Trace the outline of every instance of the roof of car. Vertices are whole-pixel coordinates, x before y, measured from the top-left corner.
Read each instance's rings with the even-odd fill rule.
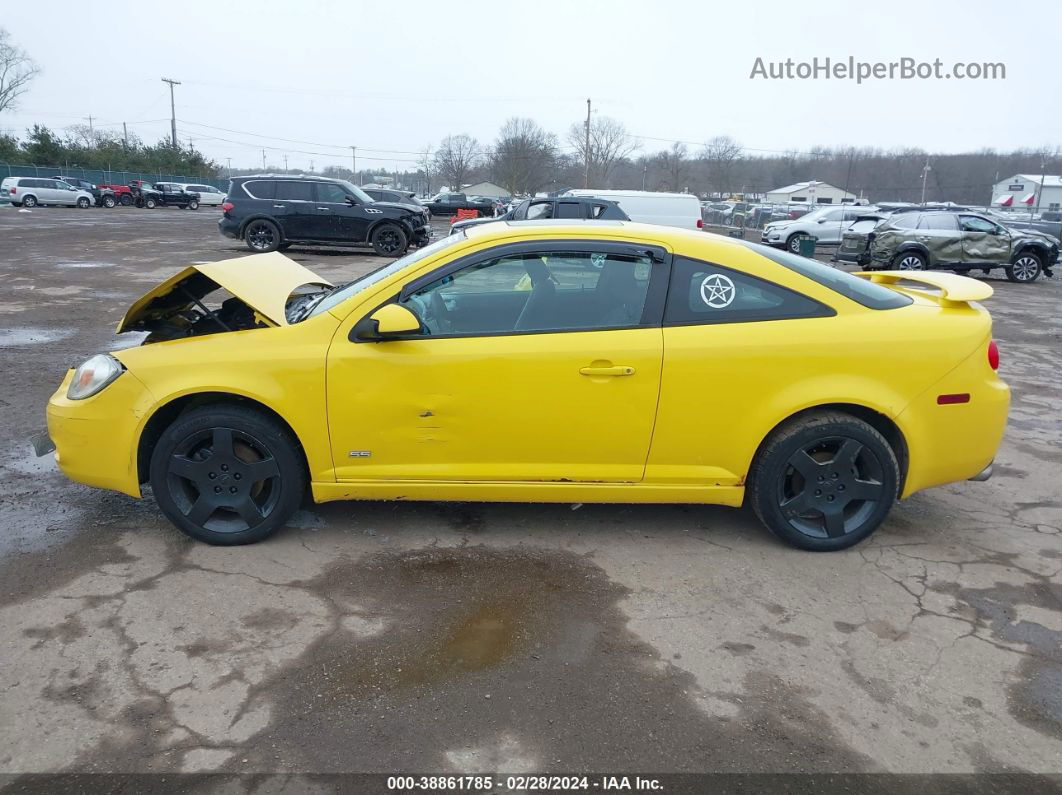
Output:
[[[317,175],[307,174],[300,174],[296,175],[288,174],[278,174],[265,173],[261,174],[232,176],[231,180],[241,180],[262,179],[266,178],[270,179],[291,180],[309,180],[331,182],[340,182],[344,180]]]

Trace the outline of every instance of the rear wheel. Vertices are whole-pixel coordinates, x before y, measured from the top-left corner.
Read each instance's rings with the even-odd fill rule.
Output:
[[[927,262],[925,256],[916,251],[908,251],[897,254],[893,261],[893,269],[899,270],[920,271],[927,269]]]
[[[378,226],[371,235],[371,243],[376,254],[380,256],[391,257],[398,257],[408,248],[408,242],[405,232],[396,225],[387,223]]]
[[[89,199],[85,197],[81,197],[77,199],[76,206],[81,209],[86,209],[90,207],[91,203]]]
[[[1022,252],[1011,265],[1007,266],[1005,270],[1008,280],[1021,283],[1031,283],[1041,276],[1042,266],[1040,258],[1032,252]]]
[[[281,242],[279,229],[273,222],[263,219],[252,220],[244,229],[244,238],[246,246],[257,253],[267,253],[277,250]]]
[[[103,207],[110,209],[115,207],[117,203],[115,197],[111,195],[107,195],[102,198],[101,202]]]
[[[781,539],[793,546],[810,551],[832,551],[847,548],[865,539],[884,521],[898,494],[899,469],[895,454],[883,436],[868,424],[850,415],[838,412],[823,412],[806,415],[782,427],[769,438],[758,454],[750,473],[750,502],[759,519]]]
[[[119,202],[122,206],[131,206],[134,202],[133,198],[130,194],[126,193],[121,195]]]
[[[271,418],[254,410],[236,406],[217,405],[200,407],[180,416],[161,436],[153,452],[150,467],[150,481],[156,501],[167,518],[187,535],[210,544],[237,545],[263,540],[282,526],[299,506],[307,481],[296,443],[287,430]]]
[[[38,203],[36,198],[31,195],[26,195],[22,200],[22,207],[27,208],[31,208],[36,207]]]

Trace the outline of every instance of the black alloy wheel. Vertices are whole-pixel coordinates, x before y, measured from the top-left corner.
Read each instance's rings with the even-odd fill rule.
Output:
[[[227,545],[249,543],[264,539],[282,526],[298,506],[305,486],[305,475],[294,443],[287,431],[272,419],[249,409],[233,406],[205,406],[182,415],[161,436],[152,455],[150,479],[156,500],[167,517],[186,534],[209,543]]]
[[[392,224],[383,224],[375,229],[372,234],[371,242],[375,252],[378,256],[396,257],[401,255],[406,249],[408,245],[406,236],[402,229]]]
[[[267,253],[277,250],[280,244],[280,235],[278,227],[268,220],[259,219],[250,222],[244,230],[244,240],[248,248],[258,253]]]
[[[866,538],[883,522],[897,497],[899,469],[895,454],[886,439],[870,425],[850,415],[831,412],[810,415],[783,427],[761,448],[751,474],[751,502],[756,512],[769,529],[791,545],[804,549],[822,551],[844,549]]]

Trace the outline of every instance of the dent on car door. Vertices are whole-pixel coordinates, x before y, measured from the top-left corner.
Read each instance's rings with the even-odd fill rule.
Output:
[[[407,286],[397,300],[423,320],[422,332],[409,338],[375,343],[350,342],[343,328],[330,349],[328,369],[329,421],[337,477],[341,480],[380,479],[507,481],[592,481],[633,482],[642,479],[656,411],[662,352],[659,318],[666,286],[666,266],[629,247],[569,243],[513,246],[465,259],[451,272],[449,265]],[[374,308],[371,304],[353,312],[345,331]]]
[[[964,261],[963,241],[954,213],[923,213],[913,236],[928,255],[930,267],[943,266]]]
[[[960,216],[959,223],[961,230],[963,254],[968,262],[1004,262],[1009,259],[1010,249],[1010,233],[993,222],[978,216]]]

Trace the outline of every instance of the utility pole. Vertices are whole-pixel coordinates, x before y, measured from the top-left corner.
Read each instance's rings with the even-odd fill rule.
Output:
[[[1036,213],[1039,214],[1040,210],[1043,191],[1046,186],[1046,173],[1047,155],[1046,150],[1041,152],[1041,179],[1039,188],[1037,192]]]
[[[310,172],[311,174],[315,172],[315,167],[314,160],[311,159],[309,162],[310,162]]]
[[[352,153],[352,181],[357,183],[356,158],[356,146],[350,146]]]
[[[288,170],[288,157],[286,153],[283,156],[284,164],[284,168],[285,174]]]
[[[227,163],[227,173],[230,178],[232,176],[231,157],[227,157],[226,159]]]
[[[642,191],[646,190],[647,163],[648,162],[643,162],[642,188],[641,186]]]
[[[585,124],[585,136],[584,157],[585,161],[584,184],[584,189],[589,187],[590,157],[590,130],[591,108],[591,99],[587,98],[587,116]]]
[[[162,82],[168,83],[169,85],[171,97],[171,140],[173,148],[176,149],[178,145],[177,138],[175,114],[174,91],[174,86],[180,84],[180,82],[172,79],[162,78]]]
[[[267,167],[266,162],[266,153],[265,149],[262,149],[262,164],[263,172],[265,171]]]
[[[123,127],[123,150],[128,150],[128,137],[127,124],[123,121],[122,125]]]
[[[90,137],[91,140],[94,136],[93,122],[96,117],[89,115],[90,116],[84,117],[88,122]]]
[[[931,169],[928,158],[927,159],[922,174],[922,183],[921,204],[925,203],[927,176]]]

